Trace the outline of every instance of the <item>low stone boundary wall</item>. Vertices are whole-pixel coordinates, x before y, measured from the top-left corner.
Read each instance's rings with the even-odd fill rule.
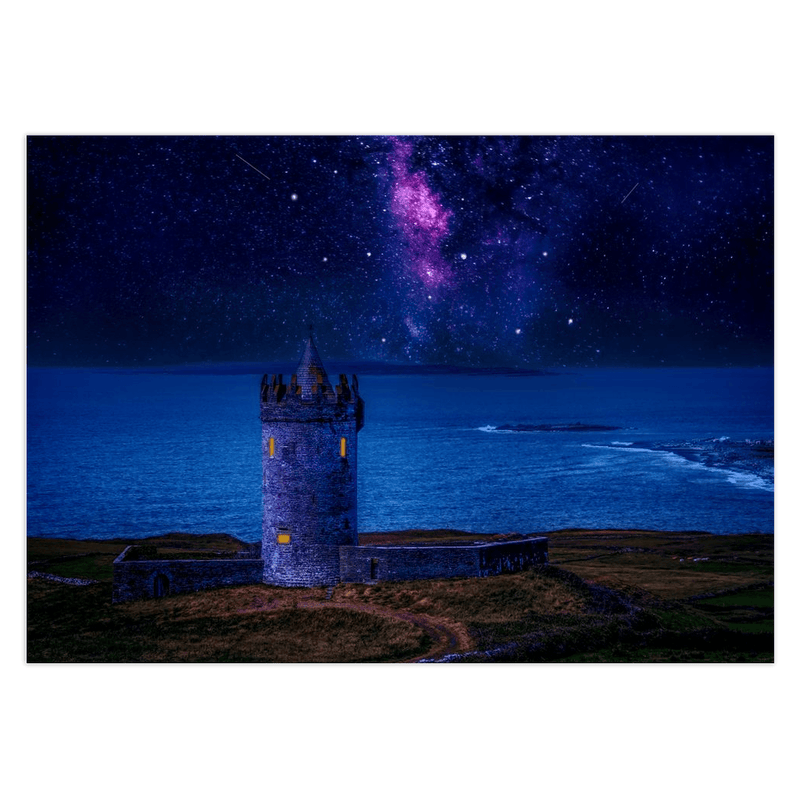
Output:
[[[519,571],[548,562],[547,537],[532,537],[513,541],[482,544],[415,546],[343,546],[339,548],[341,581],[352,583],[375,583],[379,581],[395,581],[465,577],[481,577]],[[133,545],[125,549],[113,562],[113,602],[122,602],[231,586],[263,583],[263,562],[259,559],[236,558],[200,560],[127,560]]]
[[[260,583],[262,579],[263,563],[260,559],[244,559],[240,558],[199,560],[125,560],[131,547],[127,547],[113,562],[113,603],[183,593],[213,588]]]
[[[340,578],[342,582],[361,583],[374,583],[380,581],[395,581],[460,577],[480,577],[524,570],[529,567],[548,563],[547,537],[537,537],[505,542],[478,544],[435,546],[340,546]]]

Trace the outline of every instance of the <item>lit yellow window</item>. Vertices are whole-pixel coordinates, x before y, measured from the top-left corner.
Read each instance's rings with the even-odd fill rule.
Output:
[[[347,454],[346,449],[347,451],[347,442],[345,437],[342,437],[340,441],[340,457],[345,458]]]
[[[272,458],[274,457],[275,447],[275,442],[274,438],[270,437],[269,440],[268,448],[269,452],[269,457]]]
[[[278,544],[289,544],[291,539],[290,534],[286,533],[281,533],[277,535],[277,540]]]

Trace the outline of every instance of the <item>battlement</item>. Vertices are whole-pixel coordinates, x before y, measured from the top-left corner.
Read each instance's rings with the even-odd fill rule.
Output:
[[[357,432],[362,429],[364,422],[364,402],[358,392],[358,382],[356,376],[352,376],[352,382],[348,382],[346,375],[340,375],[340,381],[334,386],[319,379],[305,389],[294,374],[288,384],[284,382],[283,374],[263,376],[261,387],[261,423],[273,422],[320,422],[336,420],[355,420]]]
[[[340,374],[338,383],[334,386],[329,382],[326,375],[317,373],[313,380],[304,384],[298,381],[298,374],[293,374],[288,385],[284,382],[282,374],[264,375],[261,385],[261,404],[291,403],[318,404],[330,403],[339,404],[357,404],[359,397],[357,376],[352,375],[352,383],[349,383],[346,374]]]
[[[345,374],[340,374],[338,383],[334,386],[329,379],[313,339],[309,335],[298,367],[287,385],[282,374],[263,376],[260,394],[262,423],[272,422],[322,422],[330,420],[356,420],[356,432],[363,427],[364,403],[359,395],[357,378],[354,374],[350,383]]]

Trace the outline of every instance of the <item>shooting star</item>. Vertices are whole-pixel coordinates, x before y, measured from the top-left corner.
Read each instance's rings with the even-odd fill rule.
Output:
[[[272,180],[267,175],[240,156],[238,154],[234,154],[234,155],[260,174],[268,180]]]
[[[637,182],[634,186],[623,199],[620,204],[620,205],[624,203],[630,195],[635,189],[639,184],[639,182]]]

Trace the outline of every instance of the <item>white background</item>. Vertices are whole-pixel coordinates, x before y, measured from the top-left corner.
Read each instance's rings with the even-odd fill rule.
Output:
[[[790,3],[692,2],[422,2],[138,2],[12,2],[5,9],[0,56],[3,60],[2,189],[4,416],[3,506],[10,520],[3,584],[3,714],[6,797],[244,797],[443,797],[785,798],[797,788],[789,770],[797,709],[792,676],[797,677],[797,525],[792,502],[796,429],[789,419],[795,386],[797,234],[797,47]],[[610,665],[228,666],[26,665],[24,632],[25,418],[25,135],[69,133],[426,134],[726,133],[775,135],[776,171],[777,422],[776,665]]]

